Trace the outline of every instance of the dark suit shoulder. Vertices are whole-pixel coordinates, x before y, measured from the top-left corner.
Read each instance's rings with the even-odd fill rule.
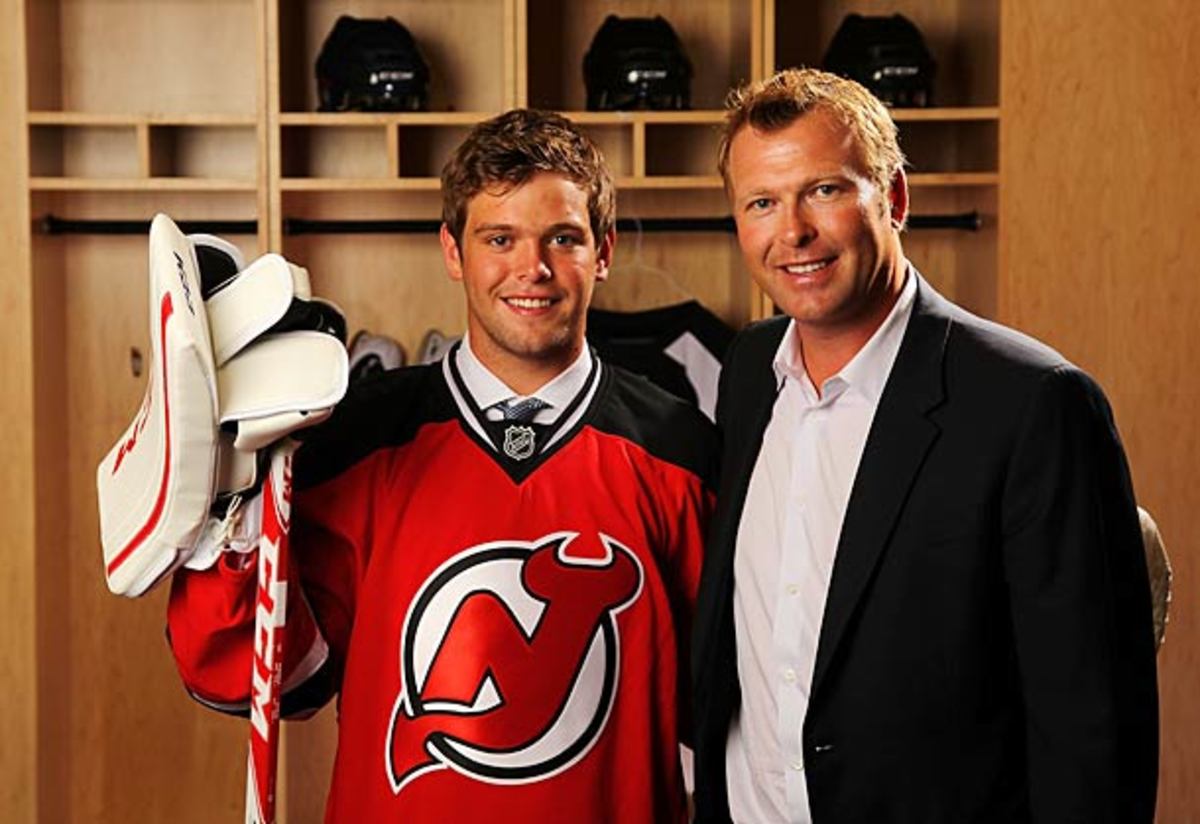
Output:
[[[622,437],[634,442],[656,457],[688,470],[712,487],[714,481],[717,443],[715,427],[697,407],[667,392],[644,377],[605,362],[606,380],[589,423],[598,430]]]
[[[946,332],[946,366],[948,377],[989,383],[993,393],[1021,385],[1033,389],[1050,373],[1084,373],[1052,347],[1027,334],[994,321],[982,318],[946,300],[930,290],[923,293],[920,308],[925,316],[936,319],[946,318],[949,322]]]
[[[761,363],[765,360],[769,364],[782,339],[790,319],[786,316],[780,315],[751,323],[735,335],[734,339],[727,351],[725,362],[726,367],[732,364],[742,366],[751,363]]]
[[[1031,370],[1039,372],[1073,366],[1065,357],[1048,345],[1027,334],[993,321],[976,316],[960,307],[954,306],[954,324],[951,334],[954,343],[970,350],[973,355],[1019,370]]]
[[[979,317],[943,299],[929,288],[922,291],[909,328],[913,342],[922,341],[896,362],[894,373],[899,373],[903,383],[922,380],[927,371],[932,340],[939,340],[941,396],[945,404],[936,417],[946,425],[956,422],[968,428],[976,439],[984,437],[984,432],[1007,433],[1004,438],[1011,444],[1017,430],[1037,409],[1045,407],[1090,410],[1103,418],[1112,417],[1103,391],[1091,377],[1051,347],[1022,332]]]

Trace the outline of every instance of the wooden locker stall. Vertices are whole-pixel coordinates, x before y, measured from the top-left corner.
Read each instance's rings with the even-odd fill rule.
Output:
[[[96,463],[128,423],[144,392],[148,347],[147,244],[143,236],[30,234],[28,217],[23,228],[32,252],[17,276],[34,297],[25,314],[32,354],[19,376],[33,374],[32,408],[19,420],[36,421],[34,574],[37,701],[32,707],[38,732],[30,814],[4,819],[49,821],[206,821],[235,819],[242,807],[245,723],[197,712],[189,707],[164,644],[165,588],[138,602],[117,598],[106,590],[99,553],[95,487]],[[258,219],[266,214],[266,119],[263,98],[262,6],[255,0],[209,3],[61,2],[22,3],[24,66],[18,84],[27,96],[21,118],[29,151],[20,194],[31,218],[146,219],[158,210],[180,219]],[[265,249],[265,233],[234,238],[250,253]]]
[[[8,778],[0,788],[0,816],[12,821],[35,822],[38,808],[41,738],[52,731],[38,725],[44,702],[39,693],[40,673],[36,630],[42,623],[39,616],[37,539],[42,535],[37,518],[38,451],[48,443],[38,440],[33,425],[35,400],[34,347],[32,324],[35,285],[30,280],[29,206],[26,187],[28,145],[24,126],[25,98],[25,57],[22,8],[17,4],[0,12],[0,92],[0,178],[0,246],[6,250],[0,269],[0,307],[6,320],[0,326],[0,373],[6,377],[0,412],[9,423],[0,445],[0,520],[6,532],[5,571],[0,580],[0,686],[9,699],[9,711],[0,716],[0,771]]]
[[[437,219],[441,211],[437,177],[446,155],[476,121],[517,104],[560,110],[581,123],[603,147],[617,175],[621,218],[714,217],[729,214],[715,162],[721,103],[728,87],[790,65],[816,65],[845,13],[904,13],[921,27],[940,66],[935,109],[897,110],[917,214],[979,213],[981,230],[911,230],[905,245],[925,275],[953,298],[987,315],[1002,307],[996,258],[1000,227],[1000,0],[578,0],[220,0],[27,0],[11,3],[0,43],[0,82],[19,93],[0,98],[0,161],[12,182],[0,208],[0,236],[12,250],[0,294],[11,320],[3,334],[10,418],[38,422],[5,442],[5,521],[14,537],[14,575],[0,578],[7,628],[0,633],[0,656],[28,713],[8,715],[0,764],[21,778],[0,794],[0,817],[14,821],[235,821],[243,802],[245,723],[209,712],[185,697],[163,640],[165,588],[135,602],[111,596],[103,584],[94,491],[94,467],[138,407],[145,381],[136,356],[147,351],[144,235],[47,234],[31,223],[48,215],[85,220],[146,219],[159,210],[181,219],[255,221],[255,231],[233,237],[249,257],[273,249],[310,268],[315,291],[344,307],[351,327],[394,336],[413,357],[428,329],[459,334],[466,323],[460,288],[445,277],[435,235],[297,233],[291,220]],[[735,239],[724,232],[631,233],[620,235],[612,278],[597,291],[597,305],[627,311],[695,298],[736,328],[773,310],[744,272]],[[433,71],[429,111],[420,113],[318,113],[314,61],[326,34],[341,13],[364,17],[394,16],[411,29]],[[695,67],[691,111],[586,113],[581,57],[608,13],[626,16],[662,14],[673,23]],[[329,707],[308,723],[286,725],[282,755],[280,820],[320,822],[335,738],[334,711]]]

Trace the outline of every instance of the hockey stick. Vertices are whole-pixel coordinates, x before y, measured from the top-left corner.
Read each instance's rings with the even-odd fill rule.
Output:
[[[283,631],[286,621],[288,546],[291,504],[292,458],[296,445],[294,441],[286,440],[272,448],[269,473],[263,489],[262,529],[258,550],[253,666],[251,677],[250,724],[245,824],[274,824],[275,816],[283,642]]]

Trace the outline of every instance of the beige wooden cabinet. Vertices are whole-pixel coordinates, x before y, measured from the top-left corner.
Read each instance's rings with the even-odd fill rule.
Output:
[[[922,27],[939,63],[937,108],[895,112],[911,167],[915,213],[979,212],[982,230],[912,232],[906,243],[919,267],[947,293],[987,314],[996,308],[1000,0],[571,0],[170,0],[9,0],[0,27],[0,236],[6,248],[0,296],[6,319],[0,339],[6,387],[3,409],[14,430],[0,450],[4,462],[1,511],[11,545],[0,582],[0,664],[9,711],[0,715],[0,768],[9,776],[0,792],[0,819],[16,822],[204,822],[237,820],[243,803],[244,722],[215,715],[186,698],[163,638],[166,586],[135,602],[112,597],[103,584],[94,496],[94,467],[137,408],[145,383],[137,355],[147,350],[145,235],[47,234],[42,219],[145,220],[159,210],[181,220],[252,221],[255,229],[231,236],[250,257],[274,249],[310,268],[316,291],[342,304],[352,327],[391,334],[413,354],[427,329],[458,333],[466,321],[459,288],[444,276],[435,235],[290,233],[288,220],[436,218],[440,211],[438,175],[446,155],[476,121],[510,107],[527,105],[564,111],[594,135],[614,165],[622,217],[713,217],[729,213],[715,165],[720,106],[728,87],[787,65],[816,64],[843,14],[901,11]],[[632,309],[695,297],[735,327],[772,311],[744,274],[733,236],[724,233],[626,234],[620,238],[613,277],[597,296],[606,308]],[[313,64],[324,37],[339,14],[397,17],[414,32],[433,71],[429,112],[408,114],[317,113]],[[581,55],[608,13],[667,16],[694,62],[693,110],[682,112],[585,113]],[[313,721],[288,728],[284,743],[281,810],[287,822],[319,821],[335,733],[330,709]]]

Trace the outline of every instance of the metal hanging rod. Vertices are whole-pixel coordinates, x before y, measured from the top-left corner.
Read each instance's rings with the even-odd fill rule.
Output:
[[[150,227],[150,220],[76,219],[60,218],[48,213],[35,221],[35,229],[42,234],[52,235],[75,234],[111,235],[147,235]],[[188,234],[199,233],[237,235],[251,235],[257,233],[257,220],[210,220],[188,221],[178,221],[179,229]]]
[[[429,234],[438,232],[441,221],[412,219],[400,220],[314,220],[299,218],[283,218],[282,226],[284,235],[341,234]],[[143,235],[149,233],[149,220],[67,219],[48,214],[36,221],[37,231],[49,235],[80,234],[117,235]],[[618,231],[651,233],[720,232],[731,233],[736,230],[731,217],[703,218],[622,218],[617,220]],[[953,230],[978,231],[983,223],[978,211],[955,214],[909,215],[908,228],[914,230]],[[186,233],[203,233],[223,235],[252,235],[258,232],[258,222],[254,220],[180,221],[179,226]]]

